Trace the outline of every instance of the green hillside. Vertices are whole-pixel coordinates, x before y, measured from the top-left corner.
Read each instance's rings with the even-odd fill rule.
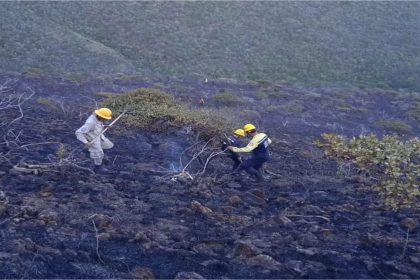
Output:
[[[416,2],[98,2],[0,2],[0,70],[40,74],[75,75],[114,75],[118,73],[160,78],[173,77],[185,78],[195,76],[215,78],[224,77],[246,80],[271,80],[284,83],[313,84],[364,85],[419,90],[420,47],[420,3]]]

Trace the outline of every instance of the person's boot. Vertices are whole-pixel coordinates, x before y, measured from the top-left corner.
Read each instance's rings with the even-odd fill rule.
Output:
[[[107,166],[111,163],[110,162],[109,158],[105,156],[102,161],[103,164]]]
[[[93,171],[97,174],[109,174],[112,172],[106,168],[102,165],[94,165]]]
[[[251,175],[255,177],[258,182],[262,182],[264,181],[264,177],[263,176],[259,171],[252,167],[250,167],[245,170],[245,171]]]

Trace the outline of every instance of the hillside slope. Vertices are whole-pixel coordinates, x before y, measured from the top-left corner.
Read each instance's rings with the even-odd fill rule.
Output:
[[[420,36],[417,29],[420,22],[420,3],[416,2],[187,2],[39,2],[1,2],[0,7],[0,70],[22,72],[37,68],[35,72],[65,75],[77,73],[81,75],[110,75],[118,73],[135,74],[151,77],[227,77],[245,80],[273,80],[278,82],[316,84],[324,83],[365,85],[420,90],[420,82],[417,74],[420,69]]]

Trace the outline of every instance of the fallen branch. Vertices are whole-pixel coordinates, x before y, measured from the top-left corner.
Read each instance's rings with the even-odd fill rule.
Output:
[[[293,215],[287,214],[286,217],[294,217],[311,218],[318,218],[323,220],[327,222],[330,222],[330,219],[324,216],[314,215]]]

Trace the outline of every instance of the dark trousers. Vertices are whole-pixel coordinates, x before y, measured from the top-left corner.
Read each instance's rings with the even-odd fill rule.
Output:
[[[263,177],[260,171],[260,169],[263,165],[268,159],[268,157],[251,157],[243,162],[241,165],[241,169],[245,170],[247,173],[255,177],[256,177],[257,180],[262,181],[263,179]]]
[[[240,158],[241,157],[237,157],[238,156],[234,157],[231,157],[231,158],[233,161],[234,162],[232,168],[231,172],[233,173],[233,172],[237,171],[242,162]]]

